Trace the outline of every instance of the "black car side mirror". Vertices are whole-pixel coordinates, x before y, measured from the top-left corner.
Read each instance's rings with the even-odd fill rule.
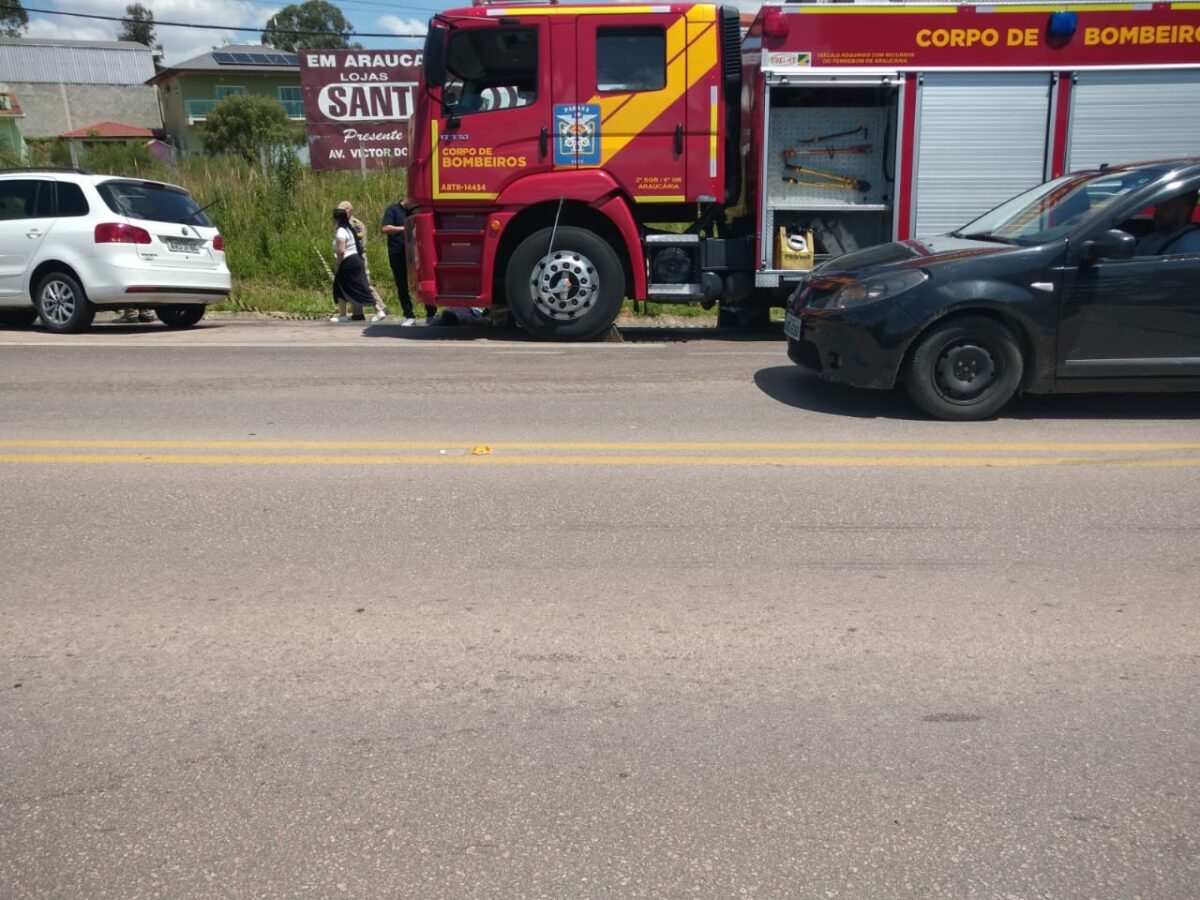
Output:
[[[1090,261],[1107,260],[1127,260],[1134,256],[1136,241],[1133,235],[1118,229],[1109,229],[1101,234],[1094,240],[1086,242],[1083,246],[1083,252],[1084,258]]]

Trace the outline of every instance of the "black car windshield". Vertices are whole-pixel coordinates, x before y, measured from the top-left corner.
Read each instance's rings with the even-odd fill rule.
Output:
[[[213,227],[213,223],[199,207],[188,193],[181,189],[153,182],[113,180],[99,183],[96,188],[107,205],[114,213],[131,218],[161,222],[180,223],[202,227]]]
[[[955,232],[955,236],[1032,245],[1056,240],[1116,200],[1158,178],[1170,169],[1166,166],[1122,171],[1084,173],[1064,176],[1042,184],[1004,203]]]

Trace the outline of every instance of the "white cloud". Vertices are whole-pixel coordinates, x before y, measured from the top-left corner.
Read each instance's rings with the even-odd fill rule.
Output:
[[[104,27],[103,23],[95,23],[88,20],[72,20],[58,17],[50,18],[33,18],[31,15],[25,36],[32,38],[54,40],[82,40],[101,41],[114,39],[115,31]]]
[[[414,18],[401,18],[390,14],[381,16],[378,20],[379,27],[384,31],[399,35],[425,34],[428,24],[422,20]]]
[[[278,10],[280,6],[236,0],[140,0],[143,4],[152,10],[156,20],[244,27],[261,29],[266,20]],[[253,32],[171,27],[156,24],[156,38],[164,47],[166,64],[172,65],[208,51],[225,42],[258,43],[259,35]],[[31,14],[27,35],[31,37],[86,40],[114,40],[122,27],[120,22]],[[70,0],[69,5],[63,0],[56,0],[55,6],[75,12],[121,17],[131,0]]]

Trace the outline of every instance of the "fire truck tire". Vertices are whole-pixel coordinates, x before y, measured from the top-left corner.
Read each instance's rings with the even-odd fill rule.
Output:
[[[545,228],[531,235],[519,244],[509,261],[505,281],[506,296],[510,312],[520,325],[536,336],[550,339],[580,341],[592,340],[607,332],[619,313],[624,297],[624,274],[619,257],[607,242],[593,233],[576,227],[561,226],[556,230]]]

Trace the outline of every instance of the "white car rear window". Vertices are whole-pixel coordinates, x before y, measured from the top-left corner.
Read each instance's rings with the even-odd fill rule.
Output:
[[[181,189],[151,182],[121,181],[106,181],[97,185],[97,189],[107,205],[114,213],[130,218],[162,222],[181,223],[203,227],[214,227],[212,222],[189,195]]]

